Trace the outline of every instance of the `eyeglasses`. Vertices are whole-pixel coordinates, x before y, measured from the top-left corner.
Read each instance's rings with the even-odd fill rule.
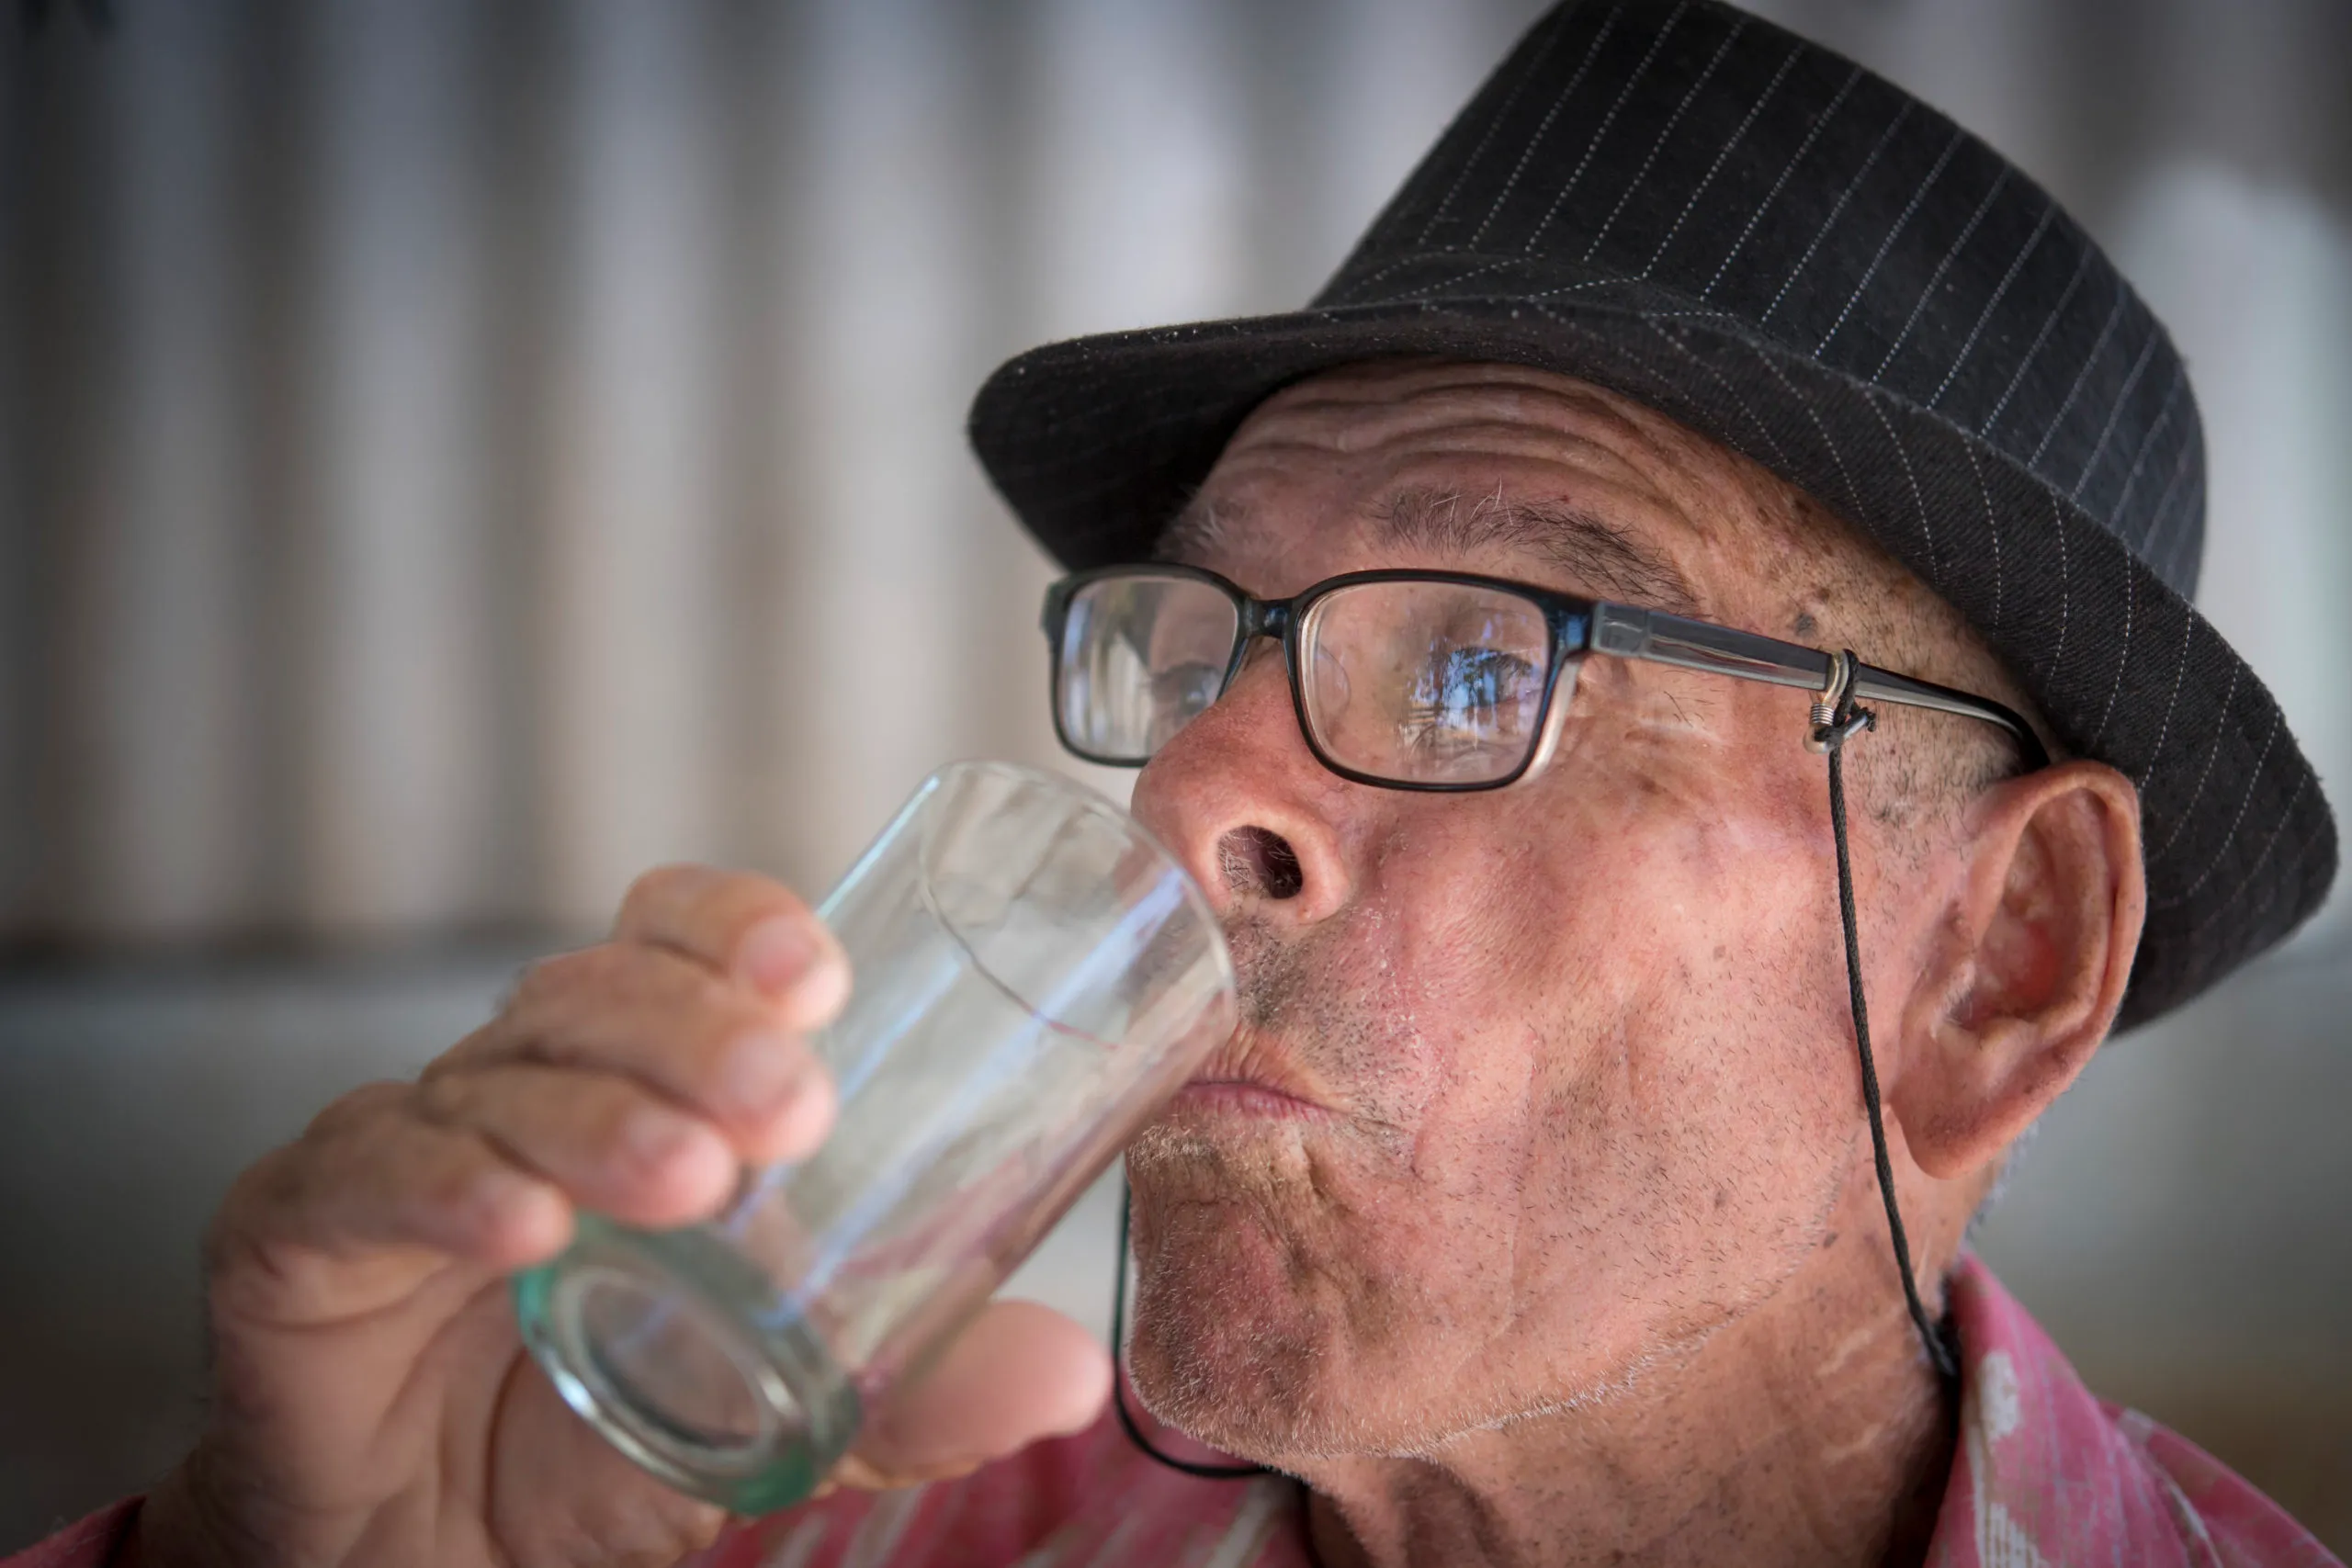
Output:
[[[1413,791],[1464,792],[1506,787],[1546,762],[1584,658],[1599,653],[1839,696],[1940,711],[1994,724],[2013,736],[2031,769],[2046,765],[2048,755],[2026,721],[2001,704],[1809,648],[1662,612],[1567,595],[1499,579],[1443,571],[1377,570],[1336,575],[1285,599],[1258,599],[1209,570],[1175,565],[1118,566],[1073,574],[1048,588],[1041,621],[1052,652],[1053,713],[1061,744],[1085,761],[1139,767],[1223,694],[1241,670],[1251,638],[1268,637],[1283,646],[1297,722],[1313,755],[1329,771],[1356,783]]]

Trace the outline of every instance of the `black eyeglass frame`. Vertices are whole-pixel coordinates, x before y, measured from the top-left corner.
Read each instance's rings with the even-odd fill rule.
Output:
[[[1842,655],[1669,613],[1566,594],[1535,585],[1478,574],[1403,569],[1355,571],[1321,580],[1286,599],[1259,599],[1213,570],[1174,563],[1126,563],[1078,571],[1047,588],[1039,623],[1048,642],[1051,705],[1057,739],[1073,755],[1102,765],[1140,767],[1150,759],[1096,754],[1072,742],[1062,717],[1063,644],[1070,605],[1079,592],[1094,582],[1119,578],[1172,576],[1195,580],[1220,591],[1237,606],[1236,635],[1215,701],[1222,699],[1238,675],[1252,639],[1264,636],[1281,644],[1300,735],[1319,764],[1340,778],[1370,786],[1425,793],[1470,793],[1506,787],[1522,778],[1542,753],[1560,672],[1591,654],[1630,659],[1814,693],[1948,713],[2000,727],[2018,744],[2028,773],[2049,765],[2047,749],[2020,714],[1996,701],[1856,661],[1841,671]],[[1510,594],[1536,606],[1547,627],[1547,660],[1541,705],[1526,753],[1512,770],[1493,779],[1464,782],[1399,780],[1347,767],[1326,753],[1309,721],[1301,674],[1299,631],[1317,601],[1345,588],[1388,581],[1453,584]]]

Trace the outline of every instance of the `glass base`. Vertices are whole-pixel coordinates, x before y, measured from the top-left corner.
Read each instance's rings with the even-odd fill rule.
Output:
[[[524,1341],[569,1405],[632,1461],[667,1484],[741,1514],[768,1513],[807,1499],[851,1444],[862,1418],[855,1387],[800,1315],[779,1314],[775,1292],[763,1277],[712,1238],[694,1231],[647,1234],[582,1213],[572,1247],[550,1263],[516,1276],[512,1283]]]

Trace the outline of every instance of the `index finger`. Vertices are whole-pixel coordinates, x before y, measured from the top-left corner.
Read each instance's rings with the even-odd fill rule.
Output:
[[[615,938],[660,945],[693,958],[784,1004],[797,1027],[814,1027],[836,1012],[848,989],[847,962],[832,934],[800,898],[781,884],[756,874],[696,865],[671,865],[645,873],[628,889],[616,920]]]

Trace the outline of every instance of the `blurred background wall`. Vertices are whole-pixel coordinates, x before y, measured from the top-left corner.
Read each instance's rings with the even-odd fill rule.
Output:
[[[775,5],[532,0],[27,0],[0,27],[0,1551],[167,1465],[198,1419],[195,1234],[232,1171],[345,1087],[417,1066],[481,1019],[517,963],[595,928],[638,868],[677,856],[744,863],[821,889],[917,776],[952,754],[1052,761],[1033,609],[1049,568],[996,505],[960,443],[964,400],[994,362],[1047,336],[1298,303],[1539,6],[1515,0],[780,0]],[[1771,0],[1761,10],[1845,49],[1955,113],[2052,186],[2120,256],[2188,353],[2210,428],[2213,507],[2201,603],[2272,685],[2340,805],[2352,773],[2352,6],[2342,0]],[[2352,1551],[2351,923],[2343,896],[2295,943],[2185,1015],[2111,1048],[2050,1117],[1982,1245],[2094,1381],[2215,1447]],[[1107,1189],[1075,1214],[1023,1282],[1100,1319],[1109,1270]]]

